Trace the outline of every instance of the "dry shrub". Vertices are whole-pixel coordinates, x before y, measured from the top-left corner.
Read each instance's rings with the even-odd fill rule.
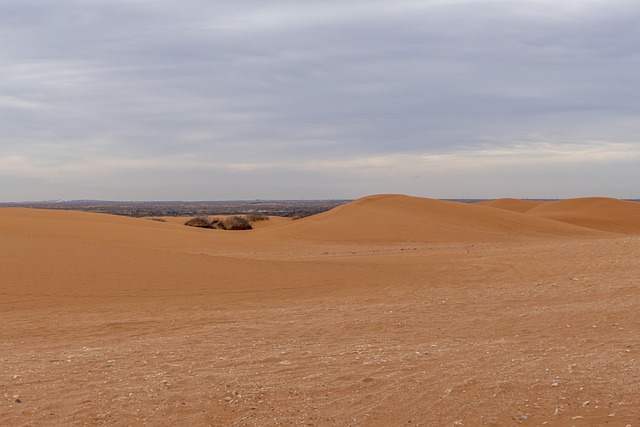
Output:
[[[145,219],[153,221],[161,222],[165,222],[167,221],[163,218],[155,217],[146,217]]]
[[[208,217],[202,216],[197,216],[186,221],[184,224],[188,226],[203,228],[214,228],[214,224],[213,223]]]
[[[269,217],[263,214],[259,213],[254,213],[247,215],[247,219],[251,222],[255,222],[260,221],[269,220]]]
[[[242,216],[232,216],[222,219],[215,217],[211,218],[203,216],[199,216],[190,219],[184,223],[189,226],[204,228],[227,230],[250,230],[252,227],[248,219]]]
[[[249,221],[246,217],[240,216],[231,216],[225,218],[217,224],[222,228],[228,230],[248,230],[253,229]]]

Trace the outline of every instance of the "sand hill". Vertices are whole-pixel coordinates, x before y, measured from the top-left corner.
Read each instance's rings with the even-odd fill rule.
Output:
[[[500,199],[477,203],[478,205],[489,206],[507,210],[525,213],[536,216],[592,229],[624,234],[640,234],[640,203],[610,198],[593,197],[591,198],[580,198],[547,202],[541,202],[512,199]]]
[[[466,204],[394,195],[380,195],[363,198],[320,215],[299,220],[279,219],[247,232],[189,228],[177,221],[161,222],[88,213],[0,208],[0,319],[3,325],[0,343],[0,418],[5,425],[213,425],[246,426],[279,425],[378,426],[401,425],[625,425],[639,422],[640,387],[637,337],[640,333],[638,274],[640,270],[640,204],[610,199],[579,199],[538,204],[509,200],[480,204]]]
[[[579,199],[563,200],[541,205],[529,210],[529,214],[590,228],[618,233],[640,234],[640,203],[608,198],[581,198]]]
[[[552,238],[566,236],[602,236],[603,234],[594,230],[567,224],[532,215],[527,215],[477,204],[469,204],[397,195],[377,195],[360,199],[327,212],[289,225],[285,228],[279,228],[274,234],[296,238],[325,241],[376,242],[437,242],[441,243],[514,241],[533,238]]]
[[[501,198],[501,199],[479,202],[476,204],[480,205],[493,207],[523,213],[527,212],[536,207],[548,203],[543,201],[538,201],[518,199],[508,198]]]

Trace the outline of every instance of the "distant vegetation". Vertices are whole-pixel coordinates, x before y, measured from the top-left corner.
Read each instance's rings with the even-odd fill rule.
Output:
[[[218,222],[217,226],[222,229],[231,230],[248,230],[253,228],[250,222],[246,217],[242,216],[231,216],[225,218]]]
[[[269,217],[261,213],[254,213],[252,214],[246,215],[247,219],[251,222],[255,222],[260,221],[269,220]]]
[[[244,216],[239,216],[231,216],[221,219],[216,217],[198,216],[190,219],[185,222],[185,225],[194,227],[227,230],[249,230],[253,228],[250,219]]]
[[[190,219],[185,222],[184,225],[189,226],[203,228],[214,228],[212,220],[210,218],[203,216],[199,216]]]
[[[167,221],[163,218],[155,217],[146,217],[146,219],[159,222],[165,222]]]
[[[305,217],[323,212],[346,203],[351,200],[266,200],[244,201],[213,201],[191,202],[171,201],[149,202],[128,202],[84,200],[76,200],[74,201],[55,201],[12,203],[0,203],[0,207],[24,207],[46,209],[71,210],[120,215],[134,217],[192,216],[235,215],[247,215],[251,221],[258,221],[253,216],[266,218],[270,216],[293,217]]]

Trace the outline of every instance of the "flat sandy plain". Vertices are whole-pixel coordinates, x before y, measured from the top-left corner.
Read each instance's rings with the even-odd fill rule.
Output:
[[[640,425],[640,203],[601,198],[576,199],[545,203],[506,199],[472,205],[388,194],[358,200],[324,213],[295,221],[275,218],[248,232],[188,228],[176,220],[164,222],[89,213],[8,208],[0,210],[0,424],[11,426],[80,425],[202,425],[229,426],[312,425],[319,426]]]

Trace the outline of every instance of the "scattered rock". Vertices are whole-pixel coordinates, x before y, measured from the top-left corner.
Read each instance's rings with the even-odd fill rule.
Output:
[[[20,399],[16,399],[15,402],[16,403],[22,403]]]

